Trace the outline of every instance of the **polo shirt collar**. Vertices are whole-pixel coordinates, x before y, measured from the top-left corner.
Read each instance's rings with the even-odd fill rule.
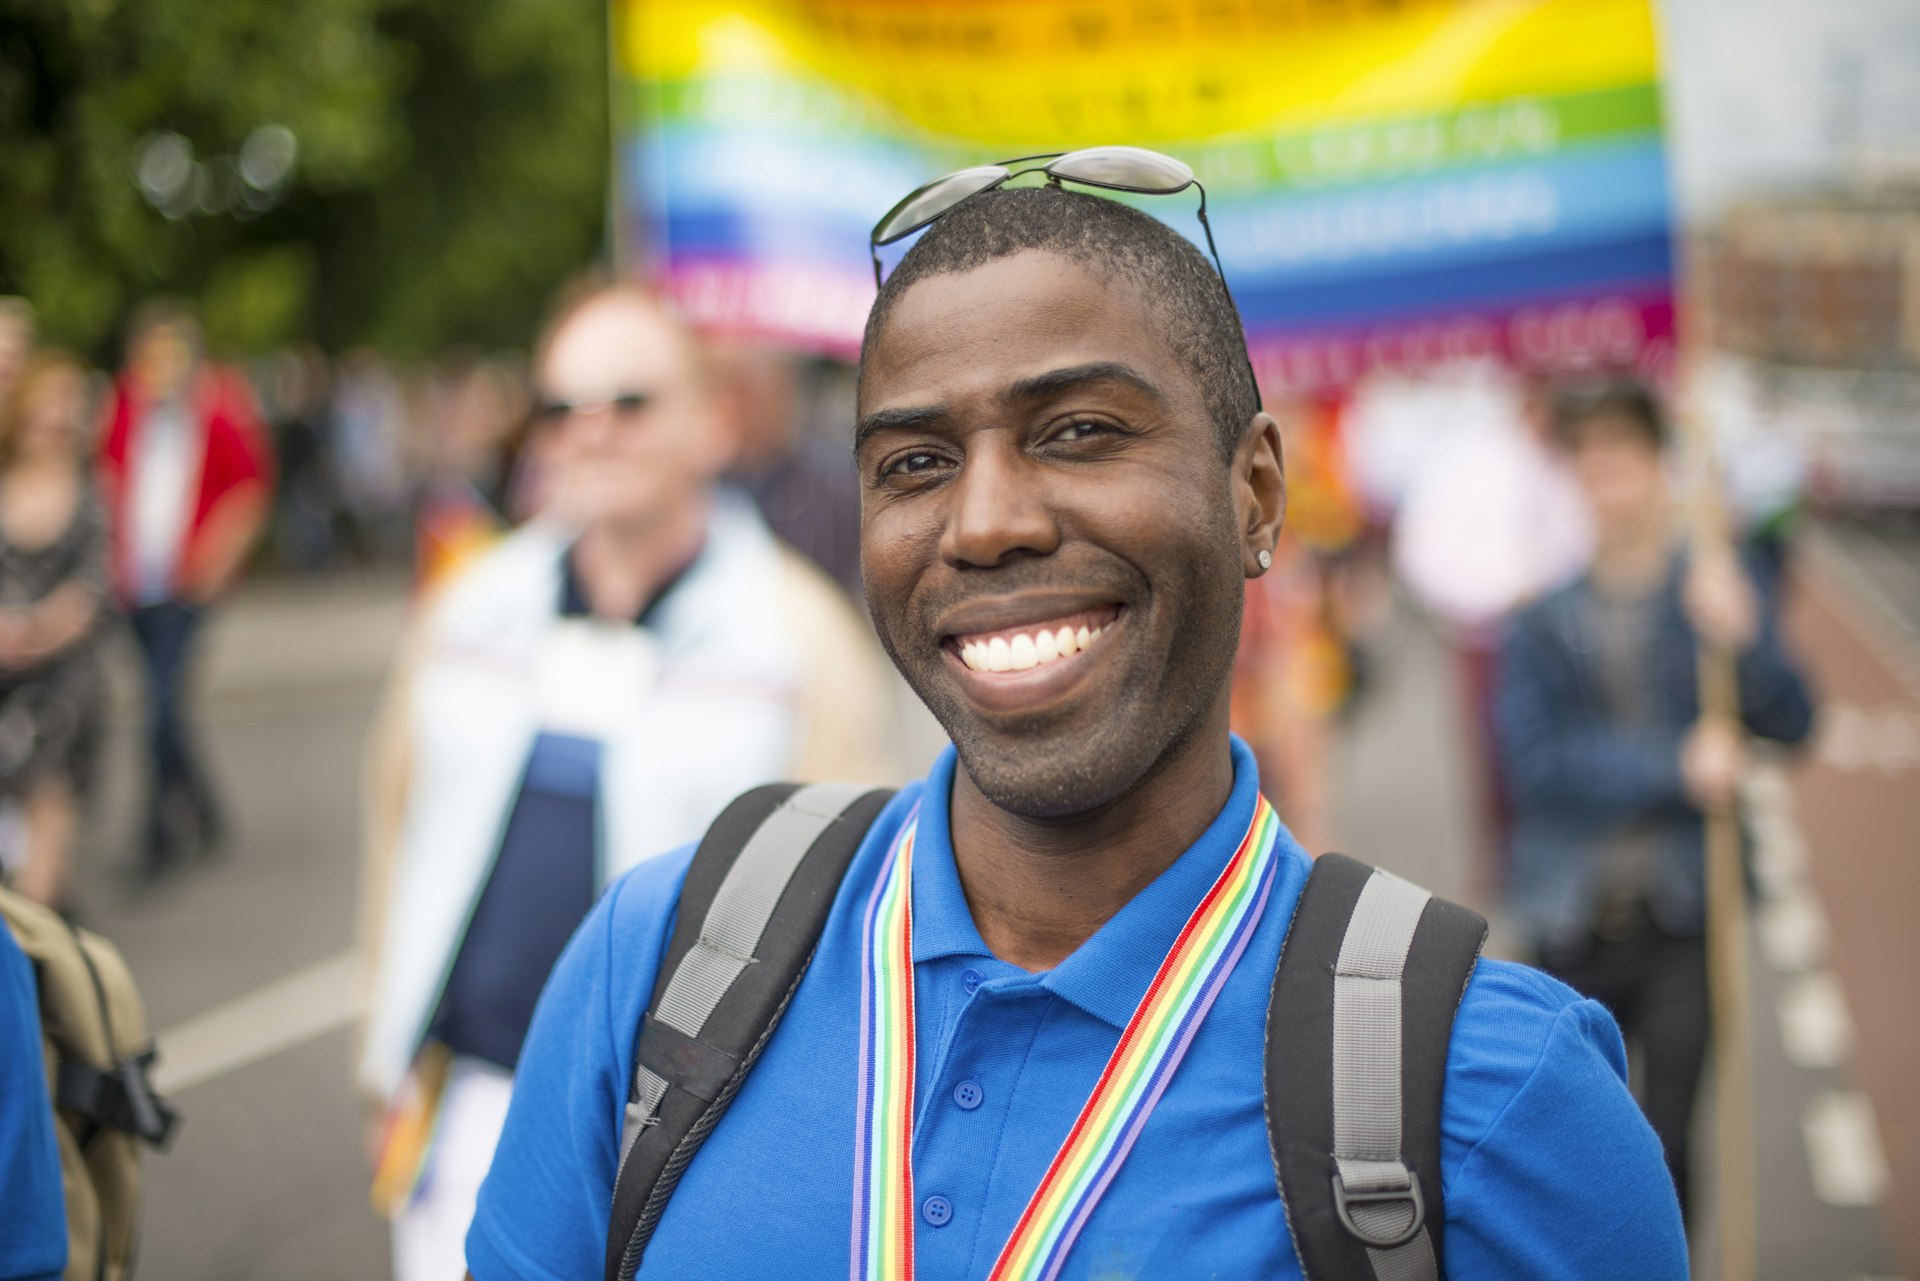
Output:
[[[1258,795],[1258,770],[1250,749],[1237,737],[1230,740],[1235,779],[1228,801],[1200,838],[1069,957],[1038,981],[1052,993],[1123,1031],[1186,921],[1238,847],[1252,819]],[[927,778],[915,844],[913,879],[913,959],[917,963],[953,956],[992,957],[973,921],[955,865],[951,843],[949,807],[957,760],[951,745],[939,756]]]

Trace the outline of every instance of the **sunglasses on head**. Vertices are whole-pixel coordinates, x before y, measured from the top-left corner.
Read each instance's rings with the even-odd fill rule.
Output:
[[[1147,149],[1123,145],[1104,145],[1060,153],[1044,153],[958,170],[923,184],[900,201],[874,226],[869,239],[877,289],[884,282],[879,250],[927,227],[965,201],[1026,174],[1040,172],[1055,186],[1064,181],[1102,189],[1149,195],[1172,195],[1191,187],[1199,191],[1200,201],[1197,215],[1223,287],[1231,297],[1206,210],[1206,191],[1187,164],[1173,157]],[[1248,357],[1247,372],[1258,406],[1261,402],[1258,384]]]
[[[530,414],[530,419],[534,426],[544,427],[557,425],[580,413],[605,410],[617,419],[632,419],[644,411],[654,398],[650,393],[626,390],[606,399],[594,400],[568,401],[542,399],[535,404]]]

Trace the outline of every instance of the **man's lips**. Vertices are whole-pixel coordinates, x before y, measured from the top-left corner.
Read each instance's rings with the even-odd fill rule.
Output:
[[[1111,632],[1125,622],[1126,608],[1114,601],[1090,602],[1084,597],[1051,596],[971,605],[944,618],[940,645],[961,688],[976,706],[989,712],[1025,712],[1056,700],[1096,668],[1090,664],[1111,640]]]

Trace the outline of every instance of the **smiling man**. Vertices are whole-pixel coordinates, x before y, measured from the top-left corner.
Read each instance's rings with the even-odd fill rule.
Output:
[[[1259,408],[1233,303],[1206,258],[1157,220],[1100,197],[1051,188],[988,191],[959,202],[934,222],[879,292],[863,345],[857,443],[866,593],[882,643],[954,743],[929,774],[878,813],[834,893],[817,946],[774,1031],[727,1086],[738,1090],[627,1260],[642,1278],[1300,1277],[1263,1109],[1263,1045],[1274,970],[1312,863],[1261,801],[1251,753],[1228,735],[1228,690],[1245,579],[1265,572],[1284,511],[1278,430]],[[1605,1011],[1534,971],[1488,961],[1471,978],[1453,1023],[1439,1123],[1445,1273],[1457,1277],[1681,1277],[1686,1249],[1659,1149],[1626,1091],[1620,1038]],[[591,1277],[602,1270],[625,1120],[645,1130],[667,1116],[644,1099],[627,1109],[640,1023],[663,967],[692,850],[644,864],[609,892],[572,942],[545,990],[467,1251],[478,1281]]]

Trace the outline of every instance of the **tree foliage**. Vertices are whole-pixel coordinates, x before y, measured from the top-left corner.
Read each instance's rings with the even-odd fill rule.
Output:
[[[553,285],[599,251],[609,161],[604,0],[8,0],[0,10],[0,290],[29,296],[49,338],[105,353],[126,310],[146,295],[177,292],[200,300],[214,344],[236,354],[308,337],[336,349],[364,342],[411,355],[453,344],[510,345],[523,341]],[[137,180],[146,145],[167,134],[183,138],[201,167],[188,193],[163,213]],[[264,125],[289,129],[298,146],[290,183],[267,196],[238,186],[243,144]]]

